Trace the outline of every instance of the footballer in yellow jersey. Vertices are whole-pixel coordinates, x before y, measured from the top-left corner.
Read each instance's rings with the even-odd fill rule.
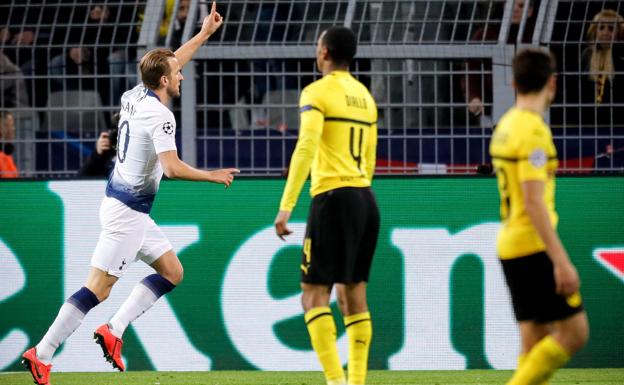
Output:
[[[288,181],[280,205],[281,210],[292,210],[311,168],[311,195],[315,196],[326,191],[342,187],[367,187],[371,184],[375,163],[377,139],[377,110],[375,102],[366,87],[346,71],[335,70],[304,88],[301,94],[299,105],[301,120],[299,138],[291,162]]]
[[[551,132],[541,117],[552,101],[556,92],[555,61],[553,55],[538,49],[524,49],[513,58],[513,85],[517,92],[516,104],[500,120],[494,132],[490,145],[490,153],[497,178],[500,197],[500,210],[502,225],[498,235],[497,249],[511,296],[515,316],[519,325],[522,346],[517,369],[507,385],[545,385],[556,369],[565,364],[573,354],[584,346],[588,337],[588,323],[579,291],[580,283],[578,274],[556,232],[558,217],[555,210],[555,172],[557,168],[557,155]]]
[[[299,137],[291,159],[289,173],[275,222],[276,233],[281,237],[290,234],[287,224],[307,177],[311,174],[311,194],[313,198],[308,217],[302,255],[301,271],[302,303],[305,313],[305,319],[313,347],[321,363],[328,385],[342,385],[347,383],[336,346],[336,329],[329,303],[331,290],[335,286],[349,341],[348,385],[361,385],[365,383],[369,348],[372,336],[372,325],[366,298],[366,286],[379,232],[380,218],[375,198],[370,187],[375,167],[377,138],[377,106],[367,88],[349,73],[348,68],[356,52],[356,36],[346,27],[332,27],[322,33],[318,41],[316,55],[317,65],[324,77],[308,85],[301,93],[299,107],[301,119]]]
[[[543,120],[542,116],[532,111],[511,108],[500,120],[493,135],[490,146],[492,161],[498,177],[498,187],[501,198],[500,212],[502,221],[502,227],[498,236],[497,246],[498,254],[503,259],[521,257],[545,250],[545,245],[533,225],[525,209],[521,182],[535,180],[544,182],[543,200],[548,210],[551,224],[556,229],[558,217],[555,211],[554,197],[555,191],[554,175],[558,164],[556,151],[550,130]]]

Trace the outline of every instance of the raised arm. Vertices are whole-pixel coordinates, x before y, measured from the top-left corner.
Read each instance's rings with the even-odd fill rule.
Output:
[[[200,32],[194,36],[175,51],[175,55],[179,62],[181,67],[188,63],[194,54],[223,23],[223,18],[216,10],[216,2],[213,1],[210,14],[204,18]],[[192,22],[191,20],[187,20],[187,22]]]

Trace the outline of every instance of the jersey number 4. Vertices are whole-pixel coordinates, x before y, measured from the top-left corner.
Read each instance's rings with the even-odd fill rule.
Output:
[[[363,135],[363,128],[359,127],[359,139],[355,138],[356,134],[356,128],[352,126],[350,128],[350,153],[354,160],[356,161],[358,169],[360,169],[361,162]],[[356,141],[357,139],[357,149],[356,148]],[[357,154],[356,154],[355,150],[357,150]]]

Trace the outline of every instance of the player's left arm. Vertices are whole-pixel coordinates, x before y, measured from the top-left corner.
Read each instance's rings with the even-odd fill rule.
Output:
[[[223,23],[223,18],[216,10],[216,2],[213,1],[210,14],[204,18],[200,32],[195,35],[175,51],[175,55],[181,67],[190,61],[192,57],[202,44],[203,45],[208,39]]]

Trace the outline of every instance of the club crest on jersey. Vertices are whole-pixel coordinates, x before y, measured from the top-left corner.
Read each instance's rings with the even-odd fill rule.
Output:
[[[537,168],[539,168],[544,167],[547,161],[547,157],[545,151],[541,149],[536,149],[529,155],[528,159],[530,163],[530,164]]]
[[[162,127],[163,130],[166,134],[171,135],[173,134],[174,130],[173,124],[170,122],[165,122]]]

